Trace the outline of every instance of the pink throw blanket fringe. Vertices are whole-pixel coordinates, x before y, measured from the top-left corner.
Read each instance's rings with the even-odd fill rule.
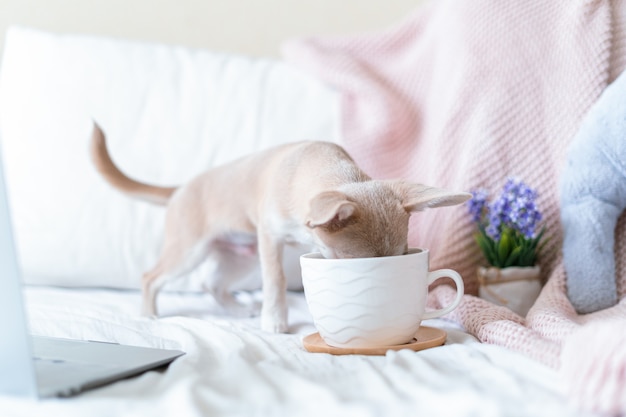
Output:
[[[603,0],[579,2],[556,0],[531,0],[513,3],[496,0],[440,0],[425,4],[397,26],[383,32],[349,37],[299,39],[284,44],[285,59],[328,83],[341,92],[343,145],[373,178],[403,178],[456,190],[469,190],[482,187],[497,192],[508,176],[516,176],[537,189],[554,251],[544,255],[541,262],[547,283],[526,319],[471,295],[450,316],[482,341],[508,347],[559,370],[570,399],[585,410],[626,416],[626,215],[621,218],[616,231],[617,279],[620,303],[612,308],[584,316],[577,315],[565,295],[566,278],[559,249],[562,239],[559,218],[558,180],[567,147],[584,115],[606,87],[626,67],[626,0]],[[469,295],[477,293],[476,268],[484,261],[473,239],[475,229],[463,206],[426,211],[411,217],[410,244],[431,248],[431,268],[451,267],[462,273]],[[428,300],[432,307],[448,303],[453,291],[444,285],[434,288]]]

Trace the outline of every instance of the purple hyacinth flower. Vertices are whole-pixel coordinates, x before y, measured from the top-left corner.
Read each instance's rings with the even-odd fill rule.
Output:
[[[537,197],[537,193],[521,181],[509,178],[506,183],[500,198],[490,205],[490,222],[496,221],[499,225],[506,226],[518,231],[526,237],[531,238],[535,236],[535,231],[537,224],[541,219],[541,215],[536,205],[535,201]]]
[[[488,195],[487,191],[483,189],[471,191],[472,197],[467,203],[468,211],[472,217],[472,221],[478,223],[482,220],[485,208],[486,208]]]

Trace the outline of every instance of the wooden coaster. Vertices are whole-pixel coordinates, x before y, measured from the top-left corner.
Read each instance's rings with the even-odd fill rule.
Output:
[[[405,344],[390,346],[342,348],[330,346],[324,342],[319,333],[313,333],[303,338],[303,346],[307,351],[315,353],[327,353],[335,355],[347,355],[351,354],[370,355],[385,355],[388,350],[396,350],[409,349],[415,351],[422,350],[442,345],[446,342],[447,333],[443,330],[426,326],[420,326],[413,341]]]

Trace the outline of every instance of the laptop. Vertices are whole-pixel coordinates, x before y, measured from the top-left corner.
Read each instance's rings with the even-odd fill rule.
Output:
[[[165,366],[184,353],[180,351],[139,347],[103,342],[73,340],[31,336],[28,331],[20,273],[13,234],[2,159],[2,150],[0,145],[0,395],[11,395],[37,398],[74,395],[88,389],[97,387],[153,369]]]

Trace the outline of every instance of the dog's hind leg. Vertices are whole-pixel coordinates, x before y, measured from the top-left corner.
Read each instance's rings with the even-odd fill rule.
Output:
[[[144,274],[142,280],[142,314],[146,316],[157,316],[157,311],[156,298],[159,291],[167,282],[179,277],[191,271],[195,268],[206,258],[209,246],[209,242],[201,240],[194,245],[180,246],[180,240],[177,240],[178,244],[166,244],[156,265],[149,271]]]
[[[206,278],[204,288],[213,295],[222,313],[237,317],[250,317],[257,316],[261,305],[253,301],[241,302],[235,295],[235,291],[239,290],[248,291],[257,289],[261,287],[261,282],[258,258],[255,252],[254,256],[242,254],[230,250],[217,247],[213,247],[210,254],[216,265],[216,269]]]
[[[156,296],[158,292],[167,280],[167,277],[161,273],[161,268],[159,263],[153,269],[145,273],[142,278],[142,315],[149,317],[157,316]]]

